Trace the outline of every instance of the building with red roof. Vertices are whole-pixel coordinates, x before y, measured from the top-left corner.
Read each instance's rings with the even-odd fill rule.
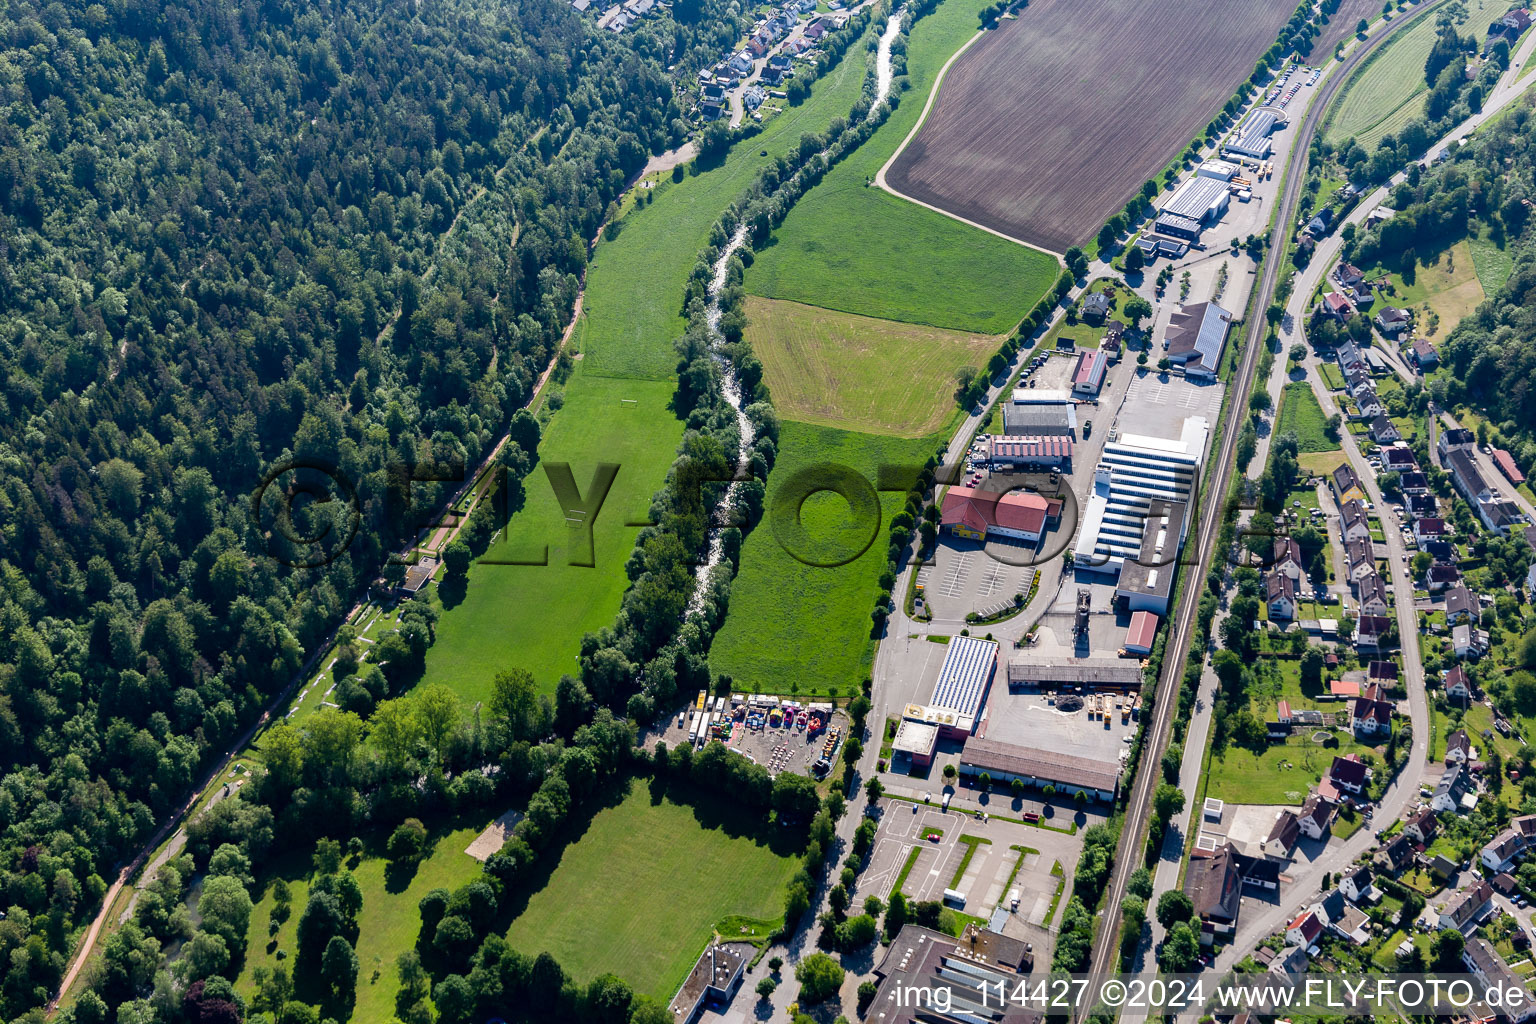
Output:
[[[1127,652],[1138,654],[1150,654],[1159,627],[1160,617],[1149,611],[1141,610],[1132,614],[1124,645]]]
[[[1491,458],[1500,471],[1509,479],[1511,483],[1517,486],[1525,481],[1525,476],[1519,469],[1510,453],[1506,450],[1494,447],[1491,451]]]
[[[941,513],[941,525],[957,536],[984,541],[990,534],[1032,542],[1038,541],[1045,531],[1050,503],[1038,493],[1023,491],[996,492],[961,486],[950,487],[944,498]]]

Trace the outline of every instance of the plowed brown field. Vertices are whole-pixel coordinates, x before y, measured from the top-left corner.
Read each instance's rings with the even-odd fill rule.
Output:
[[[1088,239],[1148,178],[1158,173],[1231,96],[1294,10],[1294,0],[1035,0],[1017,16],[972,46],[951,67],[925,124],[887,172],[886,181],[895,191],[1058,253]]]

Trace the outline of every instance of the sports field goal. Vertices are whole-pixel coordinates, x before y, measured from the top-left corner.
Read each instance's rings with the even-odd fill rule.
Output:
[[[638,400],[630,398],[621,398],[619,401],[621,406],[638,406]]]

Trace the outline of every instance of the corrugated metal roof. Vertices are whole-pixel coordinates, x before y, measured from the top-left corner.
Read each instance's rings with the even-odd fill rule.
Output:
[[[1162,214],[1184,217],[1201,222],[1214,208],[1218,207],[1228,194],[1228,184],[1220,179],[1207,177],[1194,177],[1179,188],[1162,208]]]

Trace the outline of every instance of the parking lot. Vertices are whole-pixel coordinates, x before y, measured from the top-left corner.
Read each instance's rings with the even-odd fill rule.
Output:
[[[953,888],[965,894],[964,913],[987,918],[999,907],[1008,908],[1006,899],[1009,889],[1020,890],[1018,912],[1008,914],[1004,932],[1031,941],[1048,942],[1051,905],[1055,900],[1057,917],[1066,899],[1054,900],[1059,886],[1064,892],[1082,845],[1079,837],[991,817],[986,822],[970,813],[944,812],[938,806],[883,800],[881,822],[870,864],[859,880],[858,898],[873,894],[888,900],[897,878],[916,849],[918,854],[903,884],[903,892],[912,901],[943,900],[944,889]],[[958,880],[956,876],[968,847],[959,841],[962,836],[982,839]],[[942,833],[936,842],[924,837],[934,832]],[[1051,872],[1058,863],[1062,874],[1058,877]]]

